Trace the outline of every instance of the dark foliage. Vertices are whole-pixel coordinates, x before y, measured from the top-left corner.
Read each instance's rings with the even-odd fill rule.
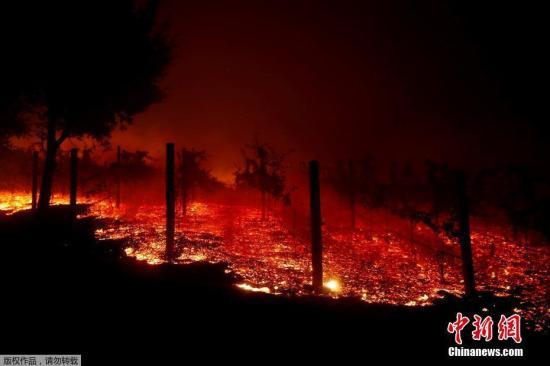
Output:
[[[283,199],[287,194],[285,191],[285,180],[283,163],[286,156],[278,152],[270,146],[256,142],[253,144],[247,145],[243,151],[244,167],[235,172],[235,180],[237,187],[258,189],[263,194],[268,194],[277,199]]]
[[[9,133],[23,132],[29,122],[28,114],[32,114],[42,129],[47,145],[46,161],[41,191],[40,208],[47,208],[51,192],[56,152],[66,138],[86,136],[104,140],[116,126],[131,123],[134,115],[145,110],[149,105],[161,99],[159,81],[169,60],[170,48],[163,33],[158,31],[155,24],[156,1],[150,1],[138,8],[131,0],[115,1],[94,1],[75,1],[41,2],[25,1],[13,2],[4,8],[1,33],[5,66],[0,70],[2,79],[1,93],[3,97],[2,118],[7,121],[0,132]]]

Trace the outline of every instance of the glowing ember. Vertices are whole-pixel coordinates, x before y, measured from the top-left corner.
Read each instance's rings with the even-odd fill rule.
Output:
[[[430,229],[419,224],[415,227],[414,240],[399,228],[403,223],[385,217],[376,222],[376,213],[369,213],[371,222],[351,233],[347,228],[331,226],[327,223],[323,226],[325,286],[333,296],[353,296],[368,302],[421,306],[428,305],[441,296],[440,290],[460,295],[463,289],[459,246],[446,238],[435,235]],[[176,223],[176,262],[187,263],[202,261],[213,263],[227,263],[230,270],[241,278],[240,288],[244,290],[287,295],[303,295],[311,293],[311,279],[309,239],[292,235],[288,225],[278,216],[270,216],[263,221],[257,208],[206,203],[192,203],[185,219]],[[548,246],[525,245],[512,240],[509,231],[485,225],[472,220],[472,244],[478,289],[489,291],[498,296],[514,296],[520,299],[519,313],[537,330],[547,328],[550,316],[547,304],[550,255]],[[163,263],[165,247],[165,211],[162,205],[114,208],[109,201],[100,201],[92,206],[91,214],[109,219],[107,225],[97,230],[97,239],[125,239],[128,244],[125,254],[151,264]],[[0,207],[10,212],[28,208],[31,202],[27,195],[1,195]],[[54,202],[63,202],[62,198],[55,198]]]
[[[6,193],[0,195],[0,211],[14,212],[17,211],[30,208],[31,206],[31,199],[30,195],[17,195]]]
[[[27,209],[31,209],[32,202],[31,197],[31,193],[27,194],[4,192],[0,192],[0,211],[8,214]],[[68,195],[54,194],[51,200],[51,205],[69,204],[69,199]],[[84,203],[90,203],[89,201]]]
[[[443,290],[458,295],[462,294],[461,265],[458,245],[441,238],[429,238],[429,229],[417,227],[417,241],[426,238],[427,243],[437,242],[437,251],[428,250],[423,246],[415,247],[400,234],[381,227],[365,229],[360,227],[350,238],[350,233],[338,228],[325,227],[323,232],[325,244],[324,262],[325,266],[326,288],[333,294],[358,297],[367,302],[372,302],[421,306],[428,305],[440,296],[439,291]],[[214,204],[194,203],[184,223],[179,222],[176,232],[176,245],[179,250],[178,262],[185,263],[204,261],[215,263],[224,262],[252,288],[268,288],[271,293],[295,295],[308,294],[311,279],[309,243],[291,235],[281,219],[273,217],[262,220],[257,209],[246,207],[234,207]],[[526,309],[524,316],[535,323],[548,322],[544,286],[548,273],[548,247],[527,247],[513,242],[497,231],[473,225],[472,239],[477,271],[478,288],[494,292],[498,296],[519,295]],[[126,236],[132,248],[130,255],[151,263],[161,263],[164,252],[164,208],[160,206],[149,206],[136,215],[123,217],[98,238],[110,238],[112,233]],[[493,246],[500,248],[495,253]],[[342,282],[331,279],[339,278]]]
[[[245,283],[241,283],[243,284],[237,284],[236,286],[242,289],[247,291],[258,292],[269,293],[271,292],[269,288],[265,287],[257,288],[249,285]]]
[[[334,279],[332,279],[324,283],[324,287],[333,292],[340,292],[341,288],[341,287],[340,283],[336,280]]]

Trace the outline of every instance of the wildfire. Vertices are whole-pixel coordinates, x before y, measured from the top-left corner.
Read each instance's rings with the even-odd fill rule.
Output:
[[[7,192],[0,192],[0,213],[11,214],[19,211],[31,209],[32,201],[30,193],[26,194],[18,192],[19,193]],[[51,200],[51,205],[56,205],[69,204],[69,196],[64,194],[53,194]],[[99,212],[105,208],[105,203],[98,202],[93,197],[80,198],[80,203],[95,204],[94,211]]]
[[[324,283],[324,287],[328,289],[329,291],[334,292],[339,292],[341,291],[341,287],[340,283],[336,280],[334,279],[332,279]]]
[[[421,306],[429,305],[440,296],[440,290],[456,294],[463,293],[459,248],[449,240],[433,236],[429,229],[417,226],[414,239],[427,245],[415,245],[403,234],[386,226],[374,224],[367,228],[361,227],[351,234],[346,228],[323,226],[325,287],[332,296],[353,296],[368,302]],[[311,276],[309,242],[292,234],[281,218],[274,215],[262,220],[257,208],[201,203],[193,203],[189,208],[187,216],[176,223],[176,261],[182,264],[201,261],[213,263],[227,263],[230,271],[241,277],[240,290],[286,295],[310,295]],[[550,253],[547,246],[527,246],[511,240],[501,229],[477,225],[474,220],[472,224],[472,243],[477,285],[480,290],[490,291],[498,296],[520,296],[522,315],[539,329],[550,321],[550,312],[547,306],[547,282],[549,274]],[[111,219],[107,225],[97,230],[97,239],[125,239],[128,244],[125,254],[151,264],[163,263],[165,247],[165,213],[163,205],[149,205],[131,209],[124,207],[117,211],[109,201],[99,201],[91,207],[91,214]],[[30,207],[30,200],[26,195],[0,194],[0,209],[12,212]],[[66,203],[65,197],[55,197],[53,202]]]
[[[240,283],[242,284],[237,284],[236,286],[242,289],[247,291],[258,292],[267,293],[271,293],[271,290],[267,287],[263,287],[257,288],[245,283]]]
[[[12,194],[8,193],[0,194],[0,211],[10,212],[14,212],[26,209],[31,208],[31,199],[30,195]]]

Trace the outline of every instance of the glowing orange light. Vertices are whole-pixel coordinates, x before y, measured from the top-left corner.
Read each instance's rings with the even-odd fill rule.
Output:
[[[269,293],[271,292],[269,288],[265,287],[259,287],[261,288],[254,287],[245,283],[240,283],[242,284],[237,284],[236,286],[244,290],[249,291],[256,292]]]
[[[336,280],[334,279],[332,279],[324,283],[324,287],[333,292],[339,292],[341,291],[341,287],[340,283]]]
[[[414,306],[430,305],[441,296],[440,291],[458,295],[463,293],[460,256],[457,244],[443,236],[435,238],[438,246],[447,253],[444,260],[423,248],[428,245],[414,247],[406,235],[402,235],[393,227],[371,224],[368,230],[358,229],[350,236],[349,231],[325,225],[323,229],[323,237],[326,241],[324,269],[330,274],[324,286],[331,296],[353,296],[370,303],[384,303]],[[242,290],[275,294],[310,295],[310,260],[309,241],[292,236],[286,223],[276,215],[270,215],[266,220],[261,220],[261,212],[256,208],[200,202],[189,204],[186,219],[176,223],[177,263],[190,263],[202,261],[213,263],[227,263],[227,272],[243,278],[238,287]],[[480,290],[487,290],[500,297],[513,295],[518,288],[522,289],[520,302],[526,319],[534,322],[536,330],[550,318],[546,303],[547,264],[550,259],[548,247],[522,245],[510,239],[505,229],[476,225],[475,219],[472,223],[472,243],[474,262],[478,264],[476,278]],[[124,239],[127,244],[125,255],[152,265],[164,263],[165,241],[165,211],[163,205],[147,204],[133,210],[124,206],[117,210],[113,202],[83,196],[80,202],[93,203],[89,215],[104,218],[106,223],[95,231],[96,239]],[[7,214],[30,208],[30,194],[25,192],[0,192],[0,210]],[[430,236],[430,230],[418,225],[416,229],[417,239]],[[68,196],[57,195],[52,198],[52,204],[68,204]]]

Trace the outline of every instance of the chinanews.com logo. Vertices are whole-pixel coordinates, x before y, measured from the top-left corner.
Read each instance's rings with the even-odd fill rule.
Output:
[[[455,321],[447,323],[447,332],[453,335],[455,345],[448,348],[448,356],[453,357],[523,357],[523,348],[504,348],[472,347],[470,348],[462,346],[463,342],[463,330],[466,337],[468,330],[474,328],[471,332],[471,337],[472,343],[483,341],[482,346],[487,345],[493,340],[495,324],[491,316],[482,317],[476,314],[473,315],[473,321],[471,322],[470,318],[459,312],[457,312]],[[497,332],[495,340],[502,342],[512,340],[517,344],[521,344],[522,340],[521,331],[521,316],[516,314],[509,316],[502,314],[496,326]],[[491,345],[496,344],[493,341]]]

